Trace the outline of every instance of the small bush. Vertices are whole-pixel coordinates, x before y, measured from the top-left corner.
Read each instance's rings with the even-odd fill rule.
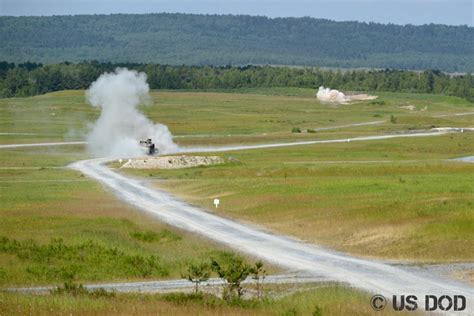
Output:
[[[86,295],[88,294],[88,290],[81,284],[76,284],[72,282],[66,282],[62,285],[64,286],[59,286],[52,290],[51,289],[51,294],[56,295],[62,295],[66,294],[75,296]]]
[[[210,276],[211,270],[209,263],[205,262],[194,262],[196,263],[192,263],[188,264],[186,271],[182,274],[182,278],[186,279],[195,284],[195,293],[198,293],[199,289],[199,284],[208,280]]]
[[[232,253],[228,253],[218,258],[211,258],[211,269],[218,274],[219,278],[223,279],[226,283],[226,288],[225,286],[223,296],[228,301],[236,297],[241,298],[244,292],[244,287],[243,289],[242,283],[252,272],[253,267],[249,265],[243,257],[235,255]]]
[[[292,129],[292,133],[301,133],[302,132],[300,128],[296,127],[295,127],[293,128]]]
[[[323,315],[322,310],[319,306],[316,306],[314,312],[313,310],[312,316],[321,316]]]
[[[394,115],[391,115],[390,117],[390,121],[392,124],[396,124],[398,120]]]
[[[63,286],[59,286],[49,292],[54,295],[62,295],[83,296],[87,296],[95,298],[111,297],[115,297],[116,293],[107,291],[105,289],[101,288],[93,290],[89,290],[81,284],[77,284],[70,282],[64,282]]]
[[[317,131],[313,129],[307,129],[307,133],[316,133]]]

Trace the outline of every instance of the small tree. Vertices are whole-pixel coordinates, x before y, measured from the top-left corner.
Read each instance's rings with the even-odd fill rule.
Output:
[[[390,121],[392,124],[396,124],[397,122],[397,118],[393,115],[391,115],[390,120]]]
[[[211,269],[208,263],[204,262],[200,262],[198,263],[192,263],[188,265],[186,272],[182,274],[182,277],[194,283],[195,287],[195,293],[198,293],[199,289],[199,284],[208,280],[210,276]]]
[[[212,258],[211,262],[212,270],[216,272],[220,278],[226,281],[227,287],[227,291],[223,293],[224,298],[229,299],[233,298],[235,291],[240,299],[244,292],[242,285],[242,282],[247,278],[251,270],[251,266],[245,262],[245,260],[241,257],[230,254],[225,256],[226,257],[218,261]]]
[[[266,271],[263,267],[263,265],[262,261],[257,261],[253,267],[252,266],[250,272],[252,276],[252,277],[256,282],[257,298],[259,299],[263,298],[263,282],[266,276]]]

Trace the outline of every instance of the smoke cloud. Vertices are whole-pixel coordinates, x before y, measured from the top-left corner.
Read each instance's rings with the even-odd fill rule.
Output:
[[[344,104],[351,100],[350,99],[344,95],[345,94],[335,89],[325,88],[324,86],[320,86],[318,91],[316,95],[317,99],[322,102]]]
[[[90,87],[86,93],[86,98],[92,106],[101,108],[101,115],[95,123],[87,137],[89,150],[96,156],[103,157],[131,157],[143,155],[146,151],[138,142],[142,139],[151,138],[155,144],[160,153],[168,153],[177,151],[178,147],[173,141],[168,127],[162,124],[155,124],[136,109],[138,105],[149,103],[151,99],[149,95],[149,86],[146,81],[146,74],[118,67],[115,72],[102,74]]]

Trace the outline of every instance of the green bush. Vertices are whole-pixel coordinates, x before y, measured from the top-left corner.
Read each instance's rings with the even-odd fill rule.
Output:
[[[293,128],[292,129],[292,133],[301,133],[302,132],[300,128],[296,127],[295,127]]]
[[[49,292],[53,295],[62,295],[83,296],[87,296],[95,298],[110,297],[115,297],[117,293],[107,291],[102,288],[91,290],[86,289],[82,284],[78,284],[71,282],[65,282],[62,286],[58,286]]]
[[[385,105],[385,101],[383,100],[372,100],[374,101],[370,101],[369,104],[372,105]]]
[[[316,306],[314,312],[313,310],[312,316],[321,316],[323,315],[322,310],[319,306]]]
[[[86,295],[88,294],[88,290],[81,284],[77,284],[70,282],[66,282],[62,285],[64,286],[59,286],[52,290],[51,289],[51,294],[56,295],[62,295],[66,294],[74,296]]]

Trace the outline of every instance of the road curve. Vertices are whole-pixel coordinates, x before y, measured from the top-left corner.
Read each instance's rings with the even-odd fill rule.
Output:
[[[346,283],[374,294],[381,294],[387,296],[409,294],[417,295],[419,304],[423,304],[425,295],[450,295],[461,294],[467,296],[469,313],[473,311],[474,289],[468,285],[459,283],[442,277],[422,275],[374,260],[367,260],[354,257],[284,236],[270,233],[260,228],[219,217],[177,199],[163,190],[148,187],[142,182],[114,172],[105,165],[110,159],[101,158],[81,161],[71,164],[71,168],[97,180],[110,189],[121,199],[154,216],[167,224],[202,235],[245,253],[255,256],[284,267]],[[180,152],[243,150],[248,149],[263,148],[356,141],[386,139],[400,137],[417,137],[441,135],[437,131],[427,133],[403,134],[363,137],[355,138],[260,145],[193,148],[184,149]]]
[[[371,125],[377,125],[382,124],[386,122],[385,120],[380,120],[378,121],[372,121],[356,123],[348,124],[344,125],[332,126],[325,127],[313,128],[310,130],[317,131],[322,131],[338,129],[354,127],[366,126]],[[266,133],[260,133],[256,134],[229,134],[223,135],[201,134],[186,134],[173,136],[173,138],[181,138],[188,137],[192,138],[213,137],[221,137],[244,136],[267,135],[269,135]]]
[[[255,149],[275,148],[318,144],[339,143],[358,141],[380,140],[397,138],[416,137],[438,136],[446,134],[451,132],[437,131],[431,131],[429,132],[415,132],[395,134],[368,136],[338,139],[321,140],[305,141],[295,142],[273,143],[268,144],[246,145],[213,146],[187,147],[183,147],[179,149],[179,153],[202,152],[218,152],[231,151]]]
[[[112,291],[128,293],[133,292],[150,293],[189,290],[194,288],[194,284],[185,279],[180,279],[176,280],[146,281],[135,282],[113,283],[91,284],[83,286],[87,289],[90,290],[104,289],[108,291]],[[264,280],[264,284],[281,284],[314,283],[319,283],[330,282],[331,280],[320,276],[302,275],[267,275]],[[48,293],[56,288],[55,286],[45,286],[41,287],[15,288],[5,289],[8,291],[27,293]],[[200,288],[209,287],[222,286],[225,282],[221,279],[217,278],[210,278],[210,279],[200,284]],[[242,283],[247,284],[255,284],[255,281],[249,277]]]
[[[453,159],[453,160],[463,162],[470,163],[474,163],[474,156],[465,156],[467,157],[462,157]]]

